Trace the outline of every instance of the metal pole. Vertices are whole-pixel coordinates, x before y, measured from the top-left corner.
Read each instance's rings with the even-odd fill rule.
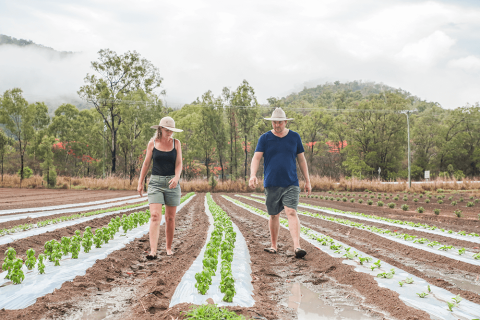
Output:
[[[105,141],[106,125],[104,120],[104,132],[103,149],[103,179],[105,179]]]
[[[407,130],[408,148],[408,180],[409,188],[411,188],[411,168],[410,151],[410,139],[409,122],[409,111],[406,112],[407,118]]]

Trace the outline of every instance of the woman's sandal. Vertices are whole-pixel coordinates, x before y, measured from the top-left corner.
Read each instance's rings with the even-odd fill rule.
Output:
[[[296,248],[295,251],[295,257],[298,258],[302,258],[308,253],[305,250],[300,248]]]
[[[272,254],[276,254],[277,252],[275,249],[271,248],[264,248],[264,251]]]

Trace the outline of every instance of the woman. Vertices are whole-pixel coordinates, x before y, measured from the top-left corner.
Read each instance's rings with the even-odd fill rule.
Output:
[[[182,159],[181,144],[177,139],[173,139],[173,132],[182,132],[183,130],[175,128],[175,121],[170,117],[161,118],[160,125],[150,127],[157,130],[154,136],[149,142],[147,147],[146,156],[140,174],[137,190],[142,197],[143,195],[143,181],[150,165],[150,162],[153,158],[153,164],[152,173],[148,187],[148,197],[151,216],[149,232],[150,246],[150,252],[147,256],[147,259],[152,260],[157,258],[157,249],[159,234],[159,230],[162,214],[162,205],[165,205],[165,217],[166,251],[168,256],[174,255],[171,247],[174,235],[176,208],[180,203],[181,191],[179,183],[178,183],[182,169]]]

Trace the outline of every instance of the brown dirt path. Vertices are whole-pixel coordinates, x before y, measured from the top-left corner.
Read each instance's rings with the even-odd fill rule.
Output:
[[[337,287],[345,288],[355,305],[360,306],[362,310],[371,310],[371,315],[379,316],[378,311],[396,319],[430,319],[429,314],[406,305],[398,298],[398,294],[385,288],[380,288],[372,276],[356,272],[352,266],[344,265],[341,258],[334,258],[319,250],[308,242],[301,240],[302,247],[306,249],[308,253],[304,259],[294,259],[291,240],[289,232],[283,228],[280,229],[279,241],[280,243],[278,255],[263,253],[263,248],[269,246],[269,238],[268,223],[266,219],[255,215],[231,203],[215,194],[214,199],[223,208],[242,231],[247,241],[252,261],[252,272],[256,279],[253,283],[256,302],[255,306],[259,313],[271,310],[271,314],[261,314],[269,319],[290,319],[291,316],[284,307],[279,306],[282,296],[282,292],[286,281],[301,281],[320,285],[325,280]]]
[[[164,251],[164,225],[160,228],[159,249],[159,259],[151,261],[145,260],[145,251],[149,249],[148,234],[131,242],[122,249],[114,252],[104,259],[98,261],[90,268],[86,272],[85,276],[78,276],[72,281],[64,283],[61,288],[52,293],[38,299],[35,304],[22,310],[0,310],[0,319],[65,318],[74,315],[84,315],[90,305],[95,304],[102,298],[112,302],[117,302],[120,307],[114,310],[110,310],[110,314],[116,314],[120,320],[130,316],[135,319],[144,318],[167,319],[162,315],[167,310],[170,298],[183,275],[200,251],[205,241],[208,228],[208,221],[203,209],[203,198],[199,194],[176,215],[176,232],[173,244],[175,255],[171,257],[166,257]]]

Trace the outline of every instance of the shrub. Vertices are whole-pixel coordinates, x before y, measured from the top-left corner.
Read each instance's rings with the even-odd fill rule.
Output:
[[[480,199],[476,199],[474,200],[475,204],[478,204],[480,201]]]
[[[369,199],[367,202],[368,205],[372,205],[373,203],[373,201]]]
[[[448,199],[450,202],[453,198],[453,196],[450,196]]]
[[[47,186],[53,188],[56,186],[57,180],[57,175],[55,166],[51,166],[47,173],[47,171],[44,171],[43,178],[43,179],[47,184]]]
[[[399,200],[399,199],[398,195],[397,197],[392,198],[397,201]]]
[[[345,197],[343,197],[342,200],[343,202],[347,202],[348,199]]]
[[[442,189],[437,189],[437,193],[441,193],[445,191]]]
[[[465,205],[468,207],[473,207],[474,206],[474,202],[469,202]]]
[[[379,194],[379,196],[377,196],[377,199],[381,199],[382,198]]]
[[[454,206],[458,204],[457,203],[456,201],[452,201],[451,204],[452,205]]]
[[[420,193],[419,198],[423,198],[423,194],[421,194]]]
[[[472,196],[470,196],[469,199],[472,200],[475,198]]]
[[[415,198],[413,200],[415,203],[419,201],[417,200],[419,199]]]
[[[364,192],[369,192],[369,190],[367,189],[365,189]]]
[[[332,191],[328,191],[328,194],[332,194]]]
[[[31,169],[27,166],[26,165],[23,169],[23,178],[26,179],[30,178],[33,174],[33,170]],[[21,169],[19,169],[17,174],[18,174],[19,178],[21,174]]]
[[[435,215],[439,215],[440,213],[440,209],[434,209],[434,213]]]
[[[403,201],[408,201],[408,199],[409,198],[405,197],[404,196]]]
[[[351,198],[350,201],[352,203],[356,202],[355,201],[355,198]]]
[[[358,199],[358,203],[361,203],[359,204],[363,203],[363,200],[362,199]]]
[[[364,195],[365,198],[369,197],[367,196],[369,195]]]
[[[462,198],[461,196],[459,199],[459,202],[463,202],[464,200],[463,196]]]
[[[374,196],[375,195],[370,195],[370,199],[371,197],[373,200]]]
[[[377,206],[381,207],[385,204],[381,201],[378,201],[377,204]]]
[[[395,208],[395,203],[391,202],[393,203],[388,203],[387,206],[392,209]]]
[[[387,195],[387,197],[385,197],[385,200],[389,200],[390,199]]]
[[[415,210],[419,213],[423,213],[424,212],[424,208],[423,207],[419,207]]]
[[[409,206],[405,204],[404,203],[401,207],[401,208],[403,211],[407,211],[409,208]]]
[[[329,200],[333,200],[331,201],[335,200],[334,197],[330,197]]]
[[[431,199],[432,197],[432,195],[428,195],[428,198]]]
[[[439,204],[443,204],[443,200],[438,200],[437,203]]]
[[[430,199],[426,199],[425,202],[426,203],[430,203]]]
[[[336,200],[337,201],[341,201],[341,198],[337,197]]]
[[[462,217],[462,211],[460,210],[455,210],[454,213],[458,218]]]

